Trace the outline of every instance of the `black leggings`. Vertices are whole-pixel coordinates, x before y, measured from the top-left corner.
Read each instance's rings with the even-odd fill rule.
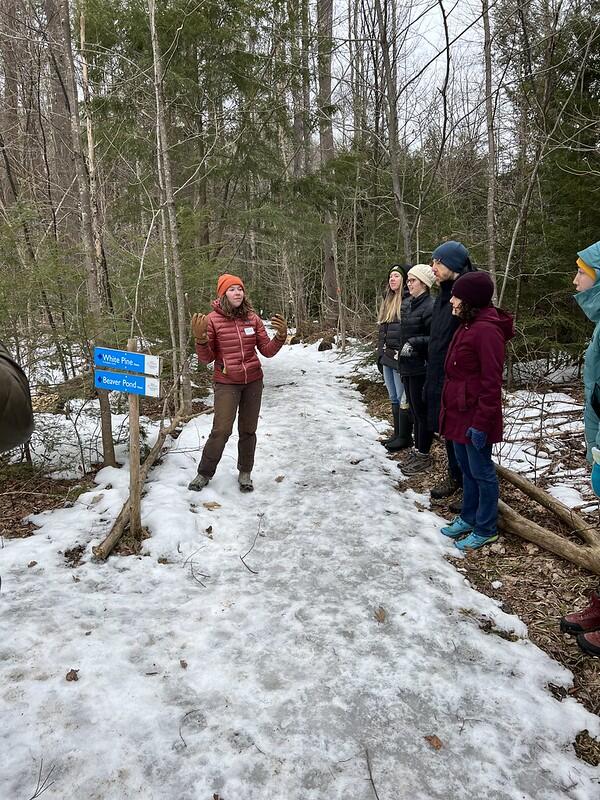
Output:
[[[420,453],[429,453],[433,439],[433,431],[427,429],[427,405],[423,398],[423,390],[425,382],[425,375],[416,375],[412,376],[404,376],[403,381],[409,406],[413,417],[415,446]]]

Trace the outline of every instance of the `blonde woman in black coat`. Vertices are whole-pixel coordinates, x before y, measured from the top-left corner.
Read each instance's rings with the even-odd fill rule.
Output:
[[[378,342],[377,361],[378,367],[383,376],[391,403],[394,423],[394,436],[383,443],[389,452],[395,452],[412,446],[412,422],[399,369],[399,352],[401,348],[401,308],[404,297],[405,282],[407,277],[407,270],[399,265],[393,265],[388,272],[388,285],[378,313]]]

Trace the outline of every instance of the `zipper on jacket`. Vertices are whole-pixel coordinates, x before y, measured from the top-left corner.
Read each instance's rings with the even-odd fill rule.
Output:
[[[241,357],[242,367],[244,371],[245,378],[244,383],[247,383],[247,371],[246,367],[244,363],[244,356],[243,341],[240,332],[240,328],[236,320],[236,331],[237,331],[240,344],[241,352]]]

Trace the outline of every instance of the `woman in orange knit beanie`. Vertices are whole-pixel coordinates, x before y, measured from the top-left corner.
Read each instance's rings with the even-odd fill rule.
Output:
[[[263,388],[263,373],[256,350],[266,357],[272,357],[280,350],[287,336],[287,323],[281,315],[274,315],[271,321],[277,335],[270,339],[259,316],[255,313],[247,297],[242,279],[229,273],[217,278],[217,299],[212,302],[213,310],[207,315],[197,313],[192,316],[192,328],[199,360],[207,365],[214,361],[214,413],[212,430],[204,447],[196,476],[189,484],[188,489],[199,491],[206,486],[214,475],[237,415],[238,419],[238,482],[241,491],[252,491],[254,487],[251,478],[256,445],[256,433]]]

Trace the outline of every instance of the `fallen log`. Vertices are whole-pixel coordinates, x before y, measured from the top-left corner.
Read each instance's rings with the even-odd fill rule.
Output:
[[[498,503],[499,519],[499,525],[502,530],[519,536],[577,565],[600,575],[600,545],[580,545],[566,539],[562,536],[543,527],[527,519],[517,512],[502,500]]]
[[[140,484],[143,485],[149,471],[160,454],[167,436],[174,432],[179,425],[194,418],[213,411],[212,407],[195,414],[186,416],[177,414],[168,427],[161,427],[156,441],[140,468]],[[95,559],[104,561],[112,551],[122,536],[130,521],[130,502],[128,498],[125,502],[108,535],[100,544],[91,548]]]
[[[578,513],[568,507],[523,476],[505,467],[497,465],[496,469],[498,476],[506,480],[536,502],[551,512],[569,527],[570,531],[580,536],[588,545],[600,547],[600,531],[594,527]]]

